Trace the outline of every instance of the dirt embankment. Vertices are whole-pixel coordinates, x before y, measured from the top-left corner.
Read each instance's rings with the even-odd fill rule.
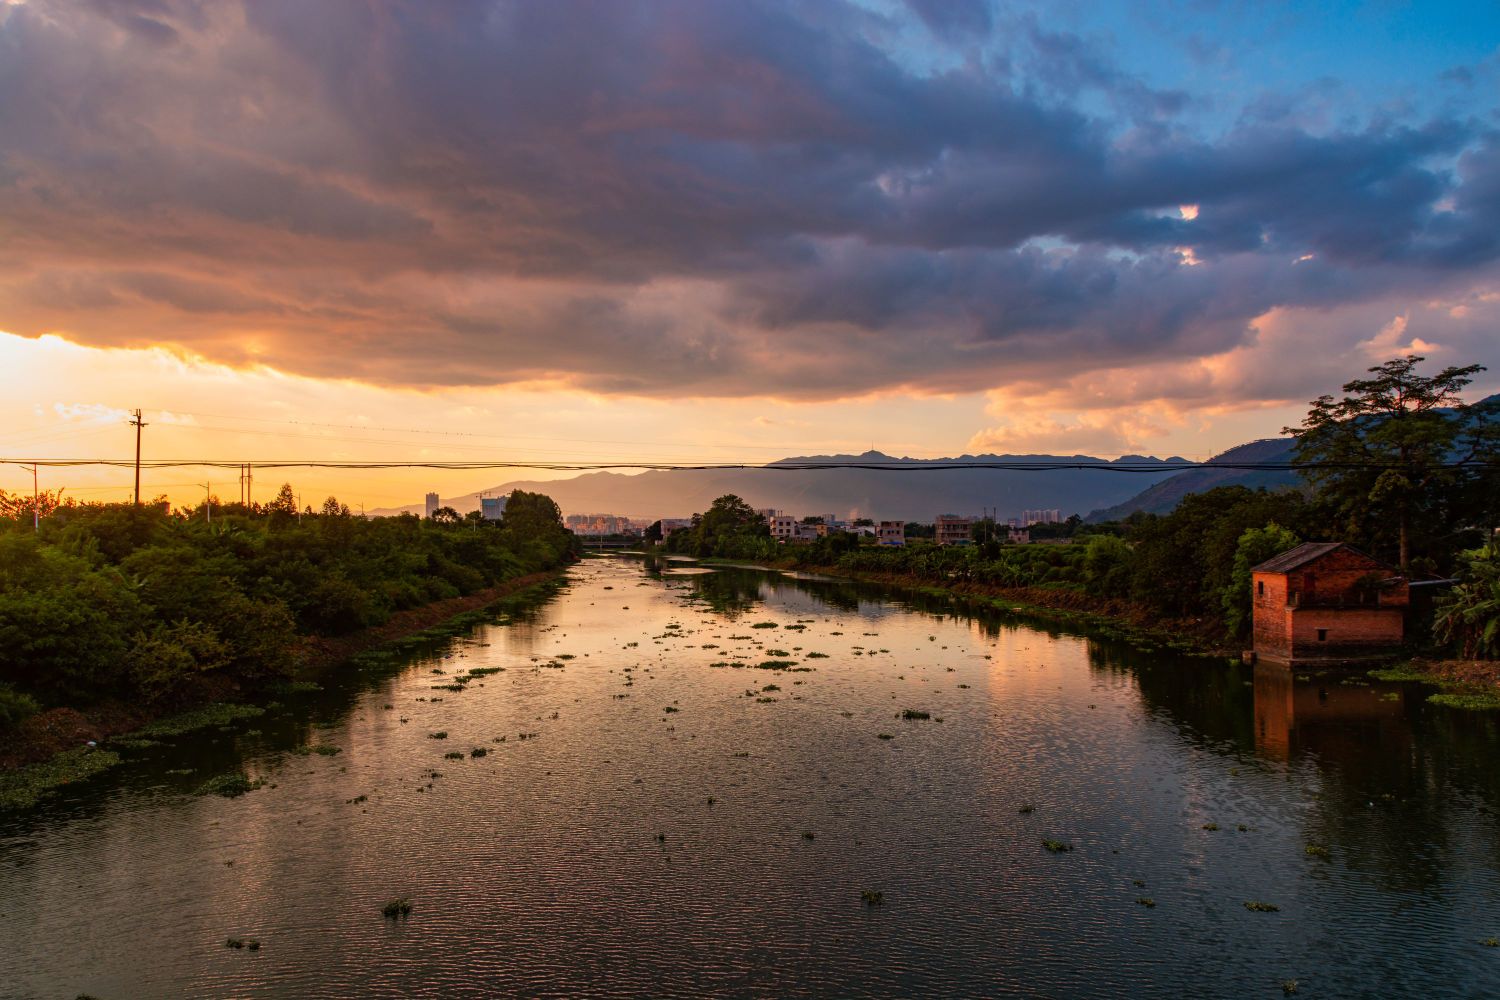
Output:
[[[214,677],[196,688],[192,699],[159,706],[141,706],[112,701],[82,709],[54,708],[25,720],[0,748],[0,771],[8,771],[45,760],[60,752],[126,734],[154,720],[206,702],[234,700],[246,696],[232,685]],[[433,626],[464,613],[477,610],[514,593],[557,577],[561,569],[526,575],[463,597],[442,600],[393,614],[386,623],[340,637],[308,637],[297,652],[302,672],[314,673],[327,669],[361,652]]]
[[[1415,659],[1409,664],[1413,669],[1428,676],[1441,683],[1461,685],[1473,688],[1494,690],[1500,693],[1500,661],[1458,660],[1435,660]]]

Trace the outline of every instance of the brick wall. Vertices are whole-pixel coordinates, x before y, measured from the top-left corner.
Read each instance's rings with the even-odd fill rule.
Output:
[[[1257,654],[1274,658],[1285,659],[1291,656],[1291,622],[1287,607],[1287,578],[1285,574],[1255,573],[1252,580],[1253,648]]]
[[[1404,615],[1400,607],[1380,608],[1332,608],[1305,607],[1293,609],[1289,614],[1291,626],[1291,651],[1294,659],[1366,655],[1399,646],[1403,637]],[[1325,639],[1318,639],[1318,629],[1324,630]]]

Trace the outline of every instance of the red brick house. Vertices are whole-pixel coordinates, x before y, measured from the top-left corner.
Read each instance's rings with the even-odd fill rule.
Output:
[[[1394,653],[1402,642],[1409,597],[1408,581],[1394,568],[1343,543],[1305,543],[1252,568],[1253,648],[1256,658],[1283,663],[1332,662],[1372,658]]]

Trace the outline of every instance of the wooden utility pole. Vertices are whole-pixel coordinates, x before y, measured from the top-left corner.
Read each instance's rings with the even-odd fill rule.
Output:
[[[34,533],[39,533],[39,500],[38,477],[38,467],[34,463],[29,470],[33,472],[34,500]],[[24,470],[26,466],[20,466]]]
[[[130,424],[136,428],[136,444],[134,474],[134,502],[138,507],[141,503],[140,494],[141,431],[146,424],[142,423],[142,410],[138,408],[132,411],[132,417]]]

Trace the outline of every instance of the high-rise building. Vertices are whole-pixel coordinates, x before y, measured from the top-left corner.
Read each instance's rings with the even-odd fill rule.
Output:
[[[480,495],[480,512],[485,520],[494,521],[502,520],[509,499],[508,495],[502,496],[496,496]]]
[[[425,516],[431,518],[440,505],[440,500],[439,495],[435,492],[430,492],[425,495]]]
[[[1023,526],[1027,527],[1037,524],[1058,524],[1063,520],[1058,509],[1023,510],[1021,521]]]

